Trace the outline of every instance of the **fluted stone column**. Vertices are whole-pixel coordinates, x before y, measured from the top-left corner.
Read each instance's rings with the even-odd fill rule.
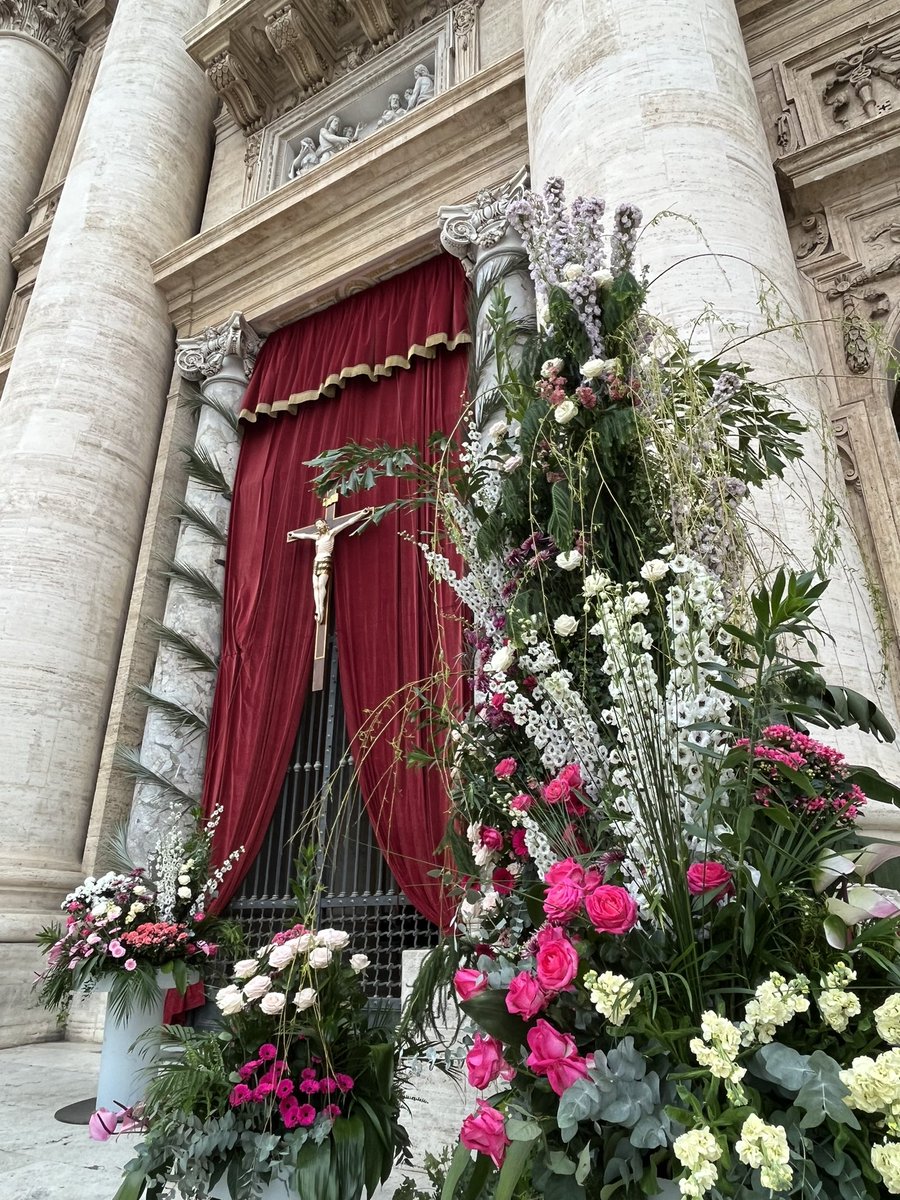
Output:
[[[692,344],[700,353],[764,329],[759,297],[764,293],[773,324],[807,317],[733,0],[523,0],[527,106],[532,175],[537,188],[552,174],[565,178],[568,194],[604,195],[610,207],[624,200],[639,204],[647,221],[666,210],[672,213],[642,235],[638,257],[651,271],[650,308],[685,333],[692,330]],[[782,382],[791,402],[813,426],[805,466],[791,475],[792,492],[775,487],[756,505],[760,523],[776,536],[759,543],[773,561],[784,558],[784,546],[811,566],[810,512],[822,517],[822,476],[835,480],[837,497],[844,498],[834,456],[822,448],[829,398],[814,377],[830,371],[814,340],[795,338],[792,331],[746,340],[735,353],[752,365],[761,379]],[[892,696],[882,684],[882,655],[857,543],[843,522],[843,563],[835,567],[822,611],[835,641],[821,648],[828,677],[879,698],[893,720],[897,716]],[[840,734],[841,745],[853,759],[878,764],[900,779],[898,751],[849,732]],[[736,333],[711,320],[693,327],[707,302]]]
[[[5,835],[0,849],[0,1039],[0,1043],[46,1030],[36,1015],[24,1013],[33,951],[25,944],[81,872],[82,851],[124,620],[141,533],[171,367],[172,333],[163,296],[152,283],[151,263],[196,231],[207,168],[214,95],[185,50],[181,35],[206,14],[206,0],[120,0],[3,395],[0,446],[0,817]]]
[[[78,43],[73,29],[77,10],[75,0],[61,0],[52,11],[48,5],[37,6],[34,0],[5,0],[0,6],[0,326],[3,320],[15,282],[15,272],[10,261],[10,249],[27,228],[27,208],[38,194],[69,89],[71,71]]]
[[[224,323],[178,343],[175,364],[185,379],[200,383],[201,392],[212,403],[200,409],[194,446],[220,468],[230,490],[234,482],[239,448],[239,432],[214,406],[237,415],[261,344],[261,339],[237,311]],[[185,727],[177,727],[151,710],[148,714],[141,749],[142,762],[198,800],[201,793],[207,741],[205,733]],[[216,676],[190,665],[173,648],[160,644],[152,684],[153,693],[183,705],[208,722],[211,712]],[[170,583],[163,622],[197,642],[215,659],[221,651],[221,604],[200,596],[176,579]],[[138,783],[129,826],[129,845],[138,862],[154,849],[168,799],[156,784]],[[224,545],[187,522],[180,529],[175,555],[176,562],[201,572],[221,590],[224,582]],[[232,498],[189,480],[184,497],[227,537]]]

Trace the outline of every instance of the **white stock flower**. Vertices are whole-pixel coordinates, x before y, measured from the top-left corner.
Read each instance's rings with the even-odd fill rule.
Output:
[[[262,997],[260,1004],[260,1008],[266,1015],[273,1016],[277,1016],[283,1011],[286,1001],[285,994],[277,991],[271,991]]]
[[[247,979],[256,974],[259,967],[258,959],[248,959],[240,960],[234,965],[233,972],[234,977],[238,979]]]
[[[789,981],[777,972],[773,972],[768,979],[757,987],[754,999],[748,1002],[745,1012],[746,1018],[741,1028],[744,1045],[755,1043],[766,1044],[773,1040],[778,1027],[785,1025],[797,1014],[804,1013],[809,1010],[808,981],[805,976],[800,975]]]
[[[555,561],[559,568],[566,571],[571,571],[577,568],[581,564],[583,557],[581,553],[576,549],[558,554]]]
[[[305,1011],[315,1004],[317,995],[315,989],[308,987],[298,991],[293,998],[293,1005],[300,1011]]]
[[[309,953],[309,965],[315,970],[325,969],[330,963],[333,957],[332,952],[328,947],[322,946],[317,946]]]
[[[885,1142],[872,1146],[871,1155],[872,1166],[879,1172],[889,1193],[900,1196],[900,1143]]]
[[[222,988],[216,993],[215,1002],[220,1011],[225,1015],[234,1015],[242,1011],[244,1007],[244,1000],[240,988],[232,984]]]
[[[285,942],[275,947],[269,955],[269,966],[274,969],[278,970],[288,965],[297,955],[299,951],[296,939]]]
[[[569,399],[565,399],[554,408],[554,418],[559,425],[563,425],[567,424],[578,414],[579,408],[575,402]]]
[[[736,1062],[741,1046],[741,1031],[737,1026],[711,1009],[701,1016],[701,1038],[691,1039],[690,1050],[700,1066],[705,1067],[715,1077],[735,1085],[739,1084],[747,1071]]]
[[[358,953],[351,956],[349,964],[355,973],[360,973],[366,970],[370,964],[370,959],[364,954]]]
[[[679,1186],[682,1196],[701,1198],[717,1183],[718,1171],[715,1165],[722,1153],[721,1147],[708,1127],[689,1131],[675,1139],[673,1147],[676,1158],[691,1173],[679,1181]]]
[[[874,1059],[867,1056],[860,1056],[854,1059],[849,1068],[839,1072],[840,1079],[848,1089],[849,1094],[845,1102],[851,1107],[867,1113],[887,1113],[900,1104],[900,1049],[885,1052]]]
[[[663,578],[668,573],[668,565],[661,559],[651,559],[644,563],[640,570],[641,578],[648,582],[657,582]]]
[[[767,1124],[755,1113],[747,1117],[743,1124],[740,1137],[735,1147],[739,1160],[746,1165],[760,1170],[761,1187],[776,1191],[788,1190],[793,1180],[793,1173],[790,1163],[790,1151],[785,1130],[780,1126]]]
[[[271,987],[272,982],[270,977],[265,975],[258,975],[249,980],[244,986],[244,996],[249,1000],[256,1000],[261,998]]]
[[[339,951],[344,949],[350,943],[350,935],[345,931],[332,928],[326,928],[319,931],[316,937],[316,941],[317,945],[326,947],[333,951]]]
[[[836,1032],[843,1032],[847,1029],[850,1019],[861,1014],[861,1005],[859,999],[853,992],[846,990],[849,984],[856,980],[856,972],[845,963],[840,962],[820,980],[822,989],[817,999],[817,1005],[824,1021]]]
[[[598,974],[592,970],[584,975],[583,983],[589,992],[591,1002],[599,1013],[617,1025],[622,1025],[629,1014],[641,1003],[640,990],[626,977],[608,971]]]
[[[900,993],[896,993],[891,996],[879,1007],[874,1010],[874,1015],[879,1036],[888,1044],[896,1046],[900,1045]]]
[[[578,622],[576,618],[568,614],[562,614],[554,621],[554,629],[558,636],[565,637],[571,636],[578,627]]]
[[[614,280],[613,274],[608,269],[600,269],[592,273],[592,279],[598,288],[604,288],[610,286]]]
[[[505,645],[494,652],[487,664],[488,671],[495,674],[500,673],[505,673],[513,665],[516,655],[515,648],[509,645]]]
[[[498,445],[509,432],[509,426],[505,420],[498,420],[491,425],[487,432],[487,436],[493,444]]]
[[[557,375],[563,370],[564,364],[561,358],[548,359],[542,364],[541,371],[541,376],[546,379],[553,375]]]

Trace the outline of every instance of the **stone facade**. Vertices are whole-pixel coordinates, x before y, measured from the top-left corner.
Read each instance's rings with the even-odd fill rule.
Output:
[[[892,680],[900,618],[900,447],[891,410],[895,382],[880,350],[900,339],[900,203],[892,179],[900,159],[900,2],[892,0],[530,0],[228,0],[207,10],[202,0],[0,1],[0,415],[0,808],[8,835],[0,854],[0,1045],[58,1034],[28,1000],[34,933],[82,871],[93,868],[102,834],[128,814],[134,788],[115,764],[116,746],[143,747],[150,765],[194,793],[202,776],[203,738],[180,742],[135,703],[133,687],[148,684],[203,714],[210,704],[211,680],[187,679],[147,631],[149,618],[188,626],[216,650],[218,612],[160,575],[161,558],[188,561],[220,581],[215,544],[177,527],[174,498],[187,488],[180,448],[195,439],[233,473],[237,436],[207,409],[196,428],[182,405],[186,376],[230,403],[244,386],[255,338],[430,256],[443,244],[478,267],[506,245],[495,197],[529,162],[534,183],[562,173],[571,189],[637,201],[648,218],[667,211],[641,241],[655,309],[682,331],[707,301],[728,324],[699,330],[698,349],[747,338],[740,351],[763,376],[783,381],[795,406],[828,435],[811,444],[813,471],[792,481],[805,506],[774,492],[759,508],[760,522],[802,561],[810,557],[809,513],[835,506],[844,547],[827,615],[836,640],[830,671],[898,712]],[[289,178],[306,136],[314,142],[332,112],[361,128],[351,145]],[[412,91],[415,67],[426,67],[434,95],[389,121],[390,95]],[[765,325],[759,299],[807,332],[804,341]],[[159,797],[142,790],[134,830],[147,829]],[[900,779],[894,748],[866,746],[889,776]],[[224,531],[228,506],[189,494]],[[478,240],[489,221],[499,220],[499,242]]]

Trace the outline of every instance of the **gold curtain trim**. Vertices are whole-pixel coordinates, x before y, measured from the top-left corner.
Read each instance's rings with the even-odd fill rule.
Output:
[[[453,336],[443,333],[435,333],[428,336],[423,344],[414,344],[408,349],[406,356],[389,355],[384,362],[375,365],[361,364],[343,367],[339,372],[331,374],[315,389],[293,394],[287,399],[258,404],[255,409],[242,409],[238,419],[255,422],[260,413],[274,416],[283,411],[295,412],[299,405],[322,397],[331,398],[346,385],[347,380],[365,375],[373,382],[382,377],[387,377],[396,369],[410,369],[413,359],[417,357],[433,359],[439,346],[443,346],[452,351],[462,344],[471,343],[472,339],[469,333],[462,331]]]

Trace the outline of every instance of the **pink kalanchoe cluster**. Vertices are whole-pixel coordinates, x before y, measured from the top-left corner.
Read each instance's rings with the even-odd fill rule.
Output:
[[[766,806],[779,802],[808,818],[814,829],[833,820],[850,824],[859,816],[867,798],[858,786],[848,782],[849,771],[840,752],[784,725],[771,725],[762,730],[759,741],[752,746],[752,759],[757,775],[762,775],[765,781],[753,791],[755,802]],[[781,768],[803,773],[816,790],[812,796],[795,785]],[[735,744],[736,748],[750,748],[749,739],[740,739]]]

